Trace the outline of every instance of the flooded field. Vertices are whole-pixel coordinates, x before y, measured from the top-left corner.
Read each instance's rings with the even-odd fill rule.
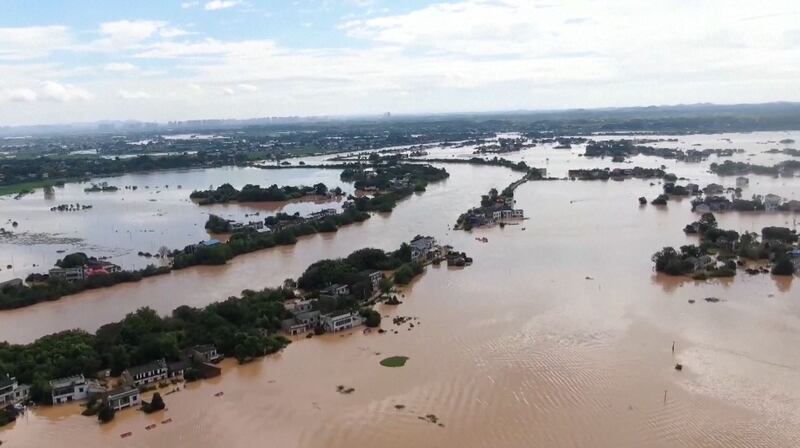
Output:
[[[54,302],[0,313],[0,340],[25,343],[47,333],[78,327],[92,330],[144,305],[165,313],[182,304],[201,305],[250,289],[276,285],[320,258],[341,256],[361,247],[393,248],[417,234],[429,234],[468,253],[476,262],[465,270],[432,267],[404,291],[403,305],[377,307],[384,316],[417,316],[414,328],[384,319],[382,326],[397,332],[363,334],[359,328],[347,334],[295,340],[283,353],[241,367],[226,360],[223,376],[166,396],[167,410],[151,416],[132,410],[120,412],[112,424],[100,426],[95,419],[81,416],[79,406],[38,407],[0,431],[3,446],[260,447],[266,444],[291,447],[430,446],[461,447],[574,446],[621,447],[800,447],[800,294],[795,279],[739,273],[734,279],[698,282],[655,275],[649,257],[659,248],[695,242],[680,229],[695,218],[688,199],[670,201],[668,207],[638,206],[638,196],[655,197],[663,189],[657,180],[527,182],[514,195],[529,219],[522,224],[457,232],[450,229],[460,213],[477,204],[488,188],[506,186],[521,175],[504,168],[446,164],[451,177],[400,203],[394,211],[328,234],[302,238],[297,244],[239,256],[224,266],[192,268],[137,283],[83,293]],[[164,245],[176,247],[204,238],[205,209],[188,202],[189,191],[225,182],[291,185],[321,183],[344,188],[334,170],[217,169],[213,170],[126,176],[108,180],[115,185],[140,184],[138,191],[84,196],[83,185],[68,185],[50,202],[40,192],[17,201],[4,198],[0,205],[3,222],[13,217],[20,222],[19,230],[75,237],[100,250],[134,252]],[[720,157],[696,165],[640,155],[630,164],[578,157],[582,149],[567,150],[539,147],[499,156],[548,169],[548,176],[563,177],[569,169],[611,166],[661,166],[702,186],[712,181],[732,187],[734,177],[720,178],[706,171]],[[788,137],[800,140],[800,132],[677,137],[681,142],[663,142],[664,147],[743,148],[733,159],[773,165],[787,156],[762,153]],[[794,215],[774,213],[718,213],[721,228],[756,231],[767,225],[794,226]],[[75,245],[25,246],[3,243],[2,257],[11,253],[22,271],[32,264],[52,263],[56,248],[71,250]],[[774,193],[798,200],[800,179],[753,176],[743,195]],[[92,202],[86,215],[50,212],[46,203]],[[429,157],[467,157],[471,148],[429,150]],[[410,357],[404,368],[385,368],[378,361],[394,354]],[[231,204],[218,213],[234,216],[255,211],[252,206]],[[310,210],[323,204],[284,204],[284,211]],[[356,389],[352,394],[337,393],[337,384]],[[710,296],[721,298],[718,304],[703,301]],[[156,193],[152,186],[170,184]],[[434,414],[439,425],[424,418]]]

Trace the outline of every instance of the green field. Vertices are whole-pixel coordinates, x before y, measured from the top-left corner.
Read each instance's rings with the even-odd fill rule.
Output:
[[[381,365],[387,367],[402,367],[405,365],[409,358],[405,356],[394,356],[383,359],[380,362]]]

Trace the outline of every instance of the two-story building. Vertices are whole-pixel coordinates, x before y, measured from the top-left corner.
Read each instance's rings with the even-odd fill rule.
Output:
[[[320,295],[337,296],[344,296],[350,294],[350,289],[348,285],[334,284],[320,291]]]
[[[337,332],[352,328],[362,324],[363,320],[357,312],[336,312],[321,316],[321,322],[326,332]]]
[[[57,379],[50,381],[51,395],[52,403],[57,404],[87,399],[89,386],[83,374]]]
[[[428,236],[423,236],[417,235],[409,244],[411,251],[411,262],[418,262],[427,260],[430,254],[434,251],[436,244],[435,238]]]
[[[168,375],[168,368],[165,359],[160,359],[155,361],[145,364],[128,368],[122,374],[122,379],[125,384],[137,387],[145,385],[167,379]]]
[[[218,361],[223,358],[218,352],[217,348],[211,344],[204,345],[200,345],[196,346],[191,349],[190,355],[193,361],[197,362],[206,363],[213,363]]]
[[[373,271],[368,273],[368,276],[372,285],[373,291],[374,292],[380,291],[379,290],[380,282],[383,278],[383,273],[380,271]]]
[[[80,267],[64,268],[54,268],[49,270],[48,273],[51,278],[61,279],[68,282],[72,282],[81,281],[85,279],[84,266],[78,266]]]
[[[129,385],[127,386],[123,386],[108,392],[106,399],[107,404],[116,411],[118,411],[130,407],[138,406],[141,402],[141,396],[138,388]]]
[[[0,409],[10,404],[15,404],[24,401],[29,397],[30,387],[26,385],[19,385],[15,377],[6,376],[4,377],[0,377]]]

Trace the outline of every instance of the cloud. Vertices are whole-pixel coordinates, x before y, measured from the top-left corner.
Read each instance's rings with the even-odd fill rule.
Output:
[[[223,95],[228,96],[232,96],[235,94],[235,90],[232,88],[228,87],[224,87],[222,90]]]
[[[189,42],[160,42],[134,55],[139,58],[164,59],[170,59],[192,57],[211,57],[218,56],[248,58],[270,56],[276,49],[276,45],[273,41],[267,40],[242,41],[234,42],[225,42],[213,39],[206,39],[201,41]]]
[[[204,8],[206,11],[210,11],[226,9],[232,8],[242,3],[241,1],[237,0],[213,0],[205,3]]]
[[[194,8],[195,7],[199,5],[199,1],[188,1],[186,2],[182,2],[181,4],[181,8],[186,9]]]
[[[54,81],[46,81],[42,83],[41,92],[39,96],[41,99],[49,101],[60,102],[83,101],[92,99],[93,95],[84,89],[70,84],[64,84]]]
[[[72,37],[68,28],[64,26],[34,26],[30,27],[0,28],[0,60],[16,60],[33,59],[47,56],[53,52],[67,48],[72,42]]]
[[[101,23],[99,29],[100,34],[104,35],[113,42],[126,43],[135,43],[146,39],[152,36],[160,29],[166,25],[166,22],[161,21],[143,20],[137,20],[133,21],[127,20],[122,20],[118,21]]]
[[[7,95],[9,100],[15,102],[35,102],[38,98],[38,94],[34,90],[26,88],[18,88],[10,91]]]
[[[134,64],[128,63],[109,63],[104,66],[104,70],[110,72],[133,72],[137,70],[137,68]]]
[[[245,92],[255,92],[260,91],[258,87],[254,85],[245,83],[241,83],[237,85],[238,89]]]
[[[152,98],[152,95],[144,91],[138,91],[118,90],[118,96],[123,99],[129,100],[133,100],[148,99]]]

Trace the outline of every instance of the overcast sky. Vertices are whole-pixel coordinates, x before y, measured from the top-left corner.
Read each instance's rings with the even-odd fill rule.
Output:
[[[798,1],[675,0],[653,1],[629,0],[595,1],[474,0],[443,2],[384,0],[150,0],[124,1],[92,0],[0,0],[0,125],[77,122],[110,119],[165,120],[303,115],[332,115],[441,112],[649,105],[706,102],[726,103],[800,100],[800,5]]]

